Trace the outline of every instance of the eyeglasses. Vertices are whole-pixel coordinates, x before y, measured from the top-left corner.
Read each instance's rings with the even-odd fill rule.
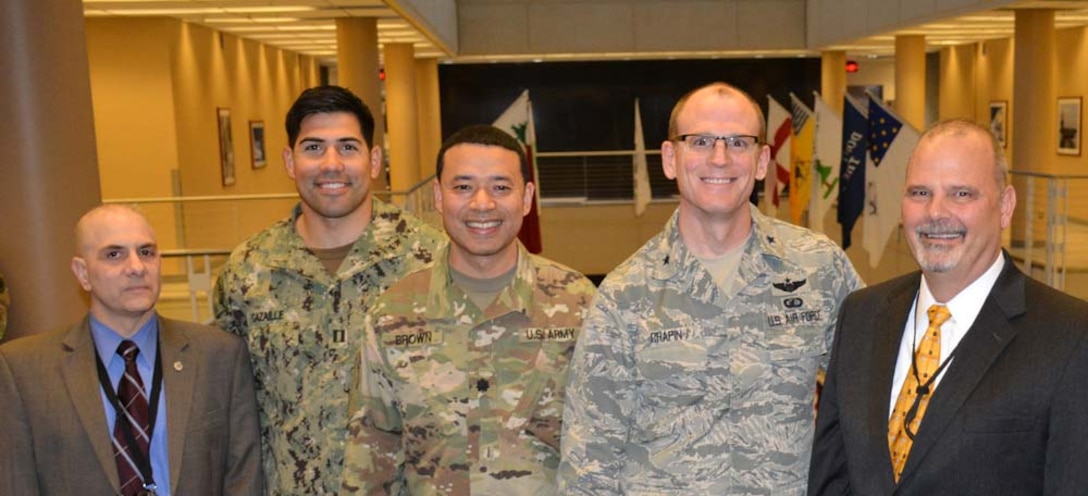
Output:
[[[704,134],[682,134],[671,139],[674,141],[684,142],[693,152],[702,153],[711,153],[719,140],[724,142],[726,151],[733,154],[741,154],[749,151],[758,145],[758,136],[744,135],[720,136]]]

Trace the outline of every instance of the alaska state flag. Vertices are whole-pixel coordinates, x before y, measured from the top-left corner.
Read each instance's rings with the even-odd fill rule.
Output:
[[[865,196],[866,154],[868,147],[869,123],[866,109],[857,103],[848,94],[845,98],[842,133],[842,147],[839,177],[838,221],[842,226],[842,244],[844,250],[851,245],[851,233],[864,207]]]
[[[866,166],[866,189],[864,235],[863,245],[869,253],[871,267],[877,267],[884,253],[888,241],[899,226],[902,195],[908,161],[920,138],[919,132],[870,95],[869,102],[869,159]]]

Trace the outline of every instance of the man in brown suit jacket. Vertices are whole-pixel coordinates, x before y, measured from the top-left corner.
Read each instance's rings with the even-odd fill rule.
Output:
[[[18,339],[0,347],[0,495],[143,494],[172,495],[258,495],[263,492],[254,386],[247,349],[239,338],[209,327],[160,318],[154,309],[159,293],[160,258],[152,229],[141,213],[129,207],[107,205],[89,211],[77,225],[77,252],[71,266],[82,287],[90,294],[91,305],[88,317],[70,329]],[[122,396],[120,378],[131,379],[118,343],[133,343],[144,352],[128,358],[139,370],[151,425],[135,430],[118,417],[130,418],[110,395]],[[150,445],[131,453],[119,434],[123,422],[130,440],[149,432]],[[126,458],[134,460],[131,480],[123,481],[119,466]]]

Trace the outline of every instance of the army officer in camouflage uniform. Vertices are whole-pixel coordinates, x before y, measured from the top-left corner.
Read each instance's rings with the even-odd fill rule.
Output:
[[[351,420],[342,493],[413,495],[555,495],[555,481],[568,362],[594,288],[585,277],[569,268],[529,253],[516,239],[524,215],[529,212],[535,185],[526,182],[528,162],[518,141],[492,126],[471,126],[452,135],[440,150],[434,196],[451,241],[448,251],[440,254],[433,266],[404,278],[380,298],[368,318],[361,384],[352,401],[360,407]]]
[[[374,118],[364,103],[346,89],[328,86],[304,90],[286,116],[290,147],[283,152],[287,175],[294,180],[301,200],[290,216],[251,238],[235,250],[216,283],[214,305],[218,326],[247,338],[253,363],[260,412],[263,457],[270,493],[290,496],[335,494],[339,488],[343,461],[344,428],[348,419],[348,395],[360,347],[364,317],[378,295],[402,276],[431,260],[444,235],[392,206],[372,198],[371,181],[382,171],[381,147],[373,145]]]
[[[571,365],[559,483],[564,494],[604,495],[617,494],[795,495],[804,493],[813,431],[813,411],[817,369],[825,364],[840,302],[862,283],[844,253],[824,236],[762,215],[747,201],[756,180],[764,177],[769,160],[761,109],[747,94],[721,82],[690,92],[675,105],[669,125],[669,139],[661,145],[665,176],[677,181],[681,197],[679,207],[664,229],[605,279],[588,317]]]

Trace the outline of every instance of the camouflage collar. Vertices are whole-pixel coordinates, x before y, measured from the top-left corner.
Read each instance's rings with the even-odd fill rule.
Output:
[[[518,260],[515,274],[511,284],[502,290],[496,299],[483,315],[483,319],[488,320],[497,316],[513,312],[527,313],[532,306],[536,277],[532,256],[518,240]],[[449,258],[450,245],[448,243],[437,257],[432,268],[427,300],[426,319],[447,319],[459,312],[455,307],[456,302],[468,301],[467,295],[454,285],[450,271]]]
[[[719,287],[713,282],[713,278],[681,239],[679,229],[679,209],[677,209],[667,223],[663,232],[656,238],[658,244],[652,252],[658,255],[658,259],[653,261],[652,277],[662,281],[671,281],[684,287],[683,292],[702,302],[713,303],[719,298]],[[744,251],[738,271],[738,276],[747,286],[755,285],[759,287],[769,284],[768,274],[794,265],[784,255],[782,244],[776,237],[772,219],[763,214],[753,205],[749,205],[752,218],[752,231],[744,247]]]
[[[268,237],[261,248],[268,256],[266,262],[270,267],[291,269],[298,272],[306,278],[328,284],[334,283],[334,278],[327,273],[320,261],[307,247],[295,228],[295,222],[302,213],[301,202],[292,209],[291,215],[275,224],[271,229]],[[341,271],[339,279],[346,279],[383,259],[398,256],[399,250],[379,249],[375,240],[393,241],[397,233],[404,227],[400,209],[376,199],[372,199],[373,207],[371,222],[356,242],[345,259],[345,270]]]
[[[750,255],[754,249],[756,253],[782,261],[786,260],[782,244],[776,237],[772,218],[765,215],[754,205],[749,204],[751,215],[752,213],[752,234],[749,240],[749,246],[745,249]],[[753,248],[752,240],[754,240],[758,247]]]

